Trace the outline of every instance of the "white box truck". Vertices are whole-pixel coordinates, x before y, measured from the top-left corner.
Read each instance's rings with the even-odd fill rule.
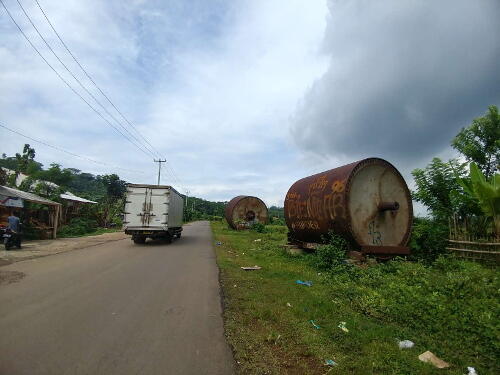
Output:
[[[169,242],[175,237],[180,238],[182,230],[183,216],[183,198],[172,186],[160,185],[128,184],[127,187],[126,200],[124,214],[123,228],[126,234],[130,234],[135,244],[144,244],[147,238],[163,238]]]

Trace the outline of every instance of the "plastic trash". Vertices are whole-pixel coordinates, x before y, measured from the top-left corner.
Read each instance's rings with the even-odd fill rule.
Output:
[[[314,320],[310,320],[311,323],[315,329],[320,329],[320,326],[316,324],[315,324]]]
[[[474,367],[467,367],[468,373],[467,375],[478,375]]]
[[[219,241],[217,241],[216,244],[218,246],[222,245],[223,244]]]
[[[256,266],[244,267],[242,267],[240,268],[247,271],[252,270],[260,270],[261,268],[260,266],[254,265]]]
[[[258,239],[254,240],[254,242],[260,242],[261,240],[262,239]]]
[[[289,307],[293,307],[292,306],[288,301],[286,305]]]
[[[423,362],[425,362],[432,363],[435,367],[440,368],[446,368],[451,366],[446,362],[442,360],[429,351],[426,351],[418,356],[418,359]]]
[[[306,281],[296,280],[296,283],[301,285],[305,285],[309,287],[310,287],[314,284],[313,283],[312,281]]]
[[[398,345],[400,349],[408,349],[413,347],[415,343],[409,340],[403,340],[398,342]]]
[[[349,332],[348,328],[346,326],[346,322],[340,322],[338,326],[338,328],[339,328],[343,331],[347,333],[348,332]]]
[[[330,359],[326,359],[328,360],[325,360],[325,365],[330,366],[336,366],[337,364],[336,362]]]

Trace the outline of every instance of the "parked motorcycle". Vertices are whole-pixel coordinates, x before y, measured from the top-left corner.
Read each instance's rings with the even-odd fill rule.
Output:
[[[13,231],[9,228],[5,227],[1,227],[0,230],[1,238],[3,239],[4,247],[5,245],[5,250],[9,250],[13,247],[16,246],[19,250],[21,247],[21,234]]]

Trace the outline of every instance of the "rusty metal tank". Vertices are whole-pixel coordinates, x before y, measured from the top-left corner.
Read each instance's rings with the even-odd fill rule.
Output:
[[[284,207],[285,218],[289,231],[290,242],[300,243],[321,243],[330,230],[341,235],[349,241],[351,247],[367,254],[410,254],[407,245],[411,230],[413,214],[412,202],[409,190],[402,176],[394,166],[385,160],[377,158],[369,158],[301,179],[293,184],[286,195]]]
[[[268,222],[268,209],[264,202],[259,198],[251,196],[237,196],[228,203],[225,210],[225,217],[229,225],[234,229],[241,229],[247,227],[256,222],[262,223],[264,224]]]

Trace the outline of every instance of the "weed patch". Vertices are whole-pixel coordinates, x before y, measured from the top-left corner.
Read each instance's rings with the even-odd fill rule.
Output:
[[[286,242],[286,226],[267,226],[265,233],[229,230],[223,223],[212,223],[215,239],[223,244],[216,247],[225,299],[224,317],[227,337],[234,350],[239,373],[302,374],[389,374],[437,374],[443,371],[418,360],[417,356],[428,349],[451,364],[448,374],[465,374],[467,365],[475,367],[479,374],[499,374],[499,342],[500,284],[495,271],[477,264],[441,257],[431,265],[398,260],[363,268],[345,264],[341,255],[342,243],[331,244],[312,255],[290,255],[282,247]],[[402,350],[397,346],[398,338],[415,341],[414,348]],[[243,271],[239,267],[258,265],[263,269],[256,271]],[[295,284],[295,280],[312,280],[312,287]],[[326,359],[333,359],[339,365],[330,367],[324,365]],[[343,321],[348,332],[338,327]],[[321,328],[316,330],[311,321]]]

